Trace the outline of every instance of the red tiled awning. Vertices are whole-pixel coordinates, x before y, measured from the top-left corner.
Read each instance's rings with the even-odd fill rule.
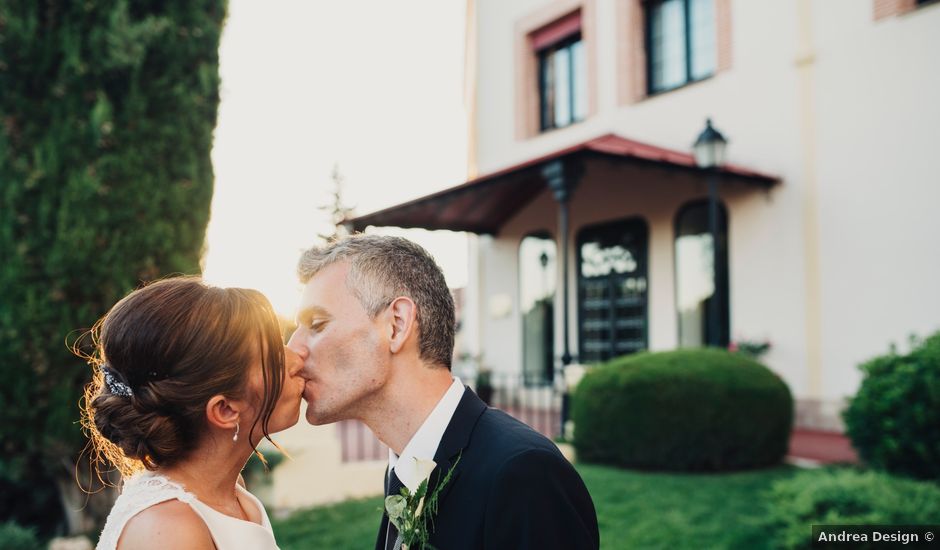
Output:
[[[466,182],[460,185],[385,209],[347,220],[358,232],[369,226],[387,226],[464,231],[482,234],[495,234],[507,220],[545,188],[545,183],[539,171],[540,167],[550,161],[577,157],[598,156],[619,159],[626,162],[644,163],[700,173],[692,154],[663,148],[611,134],[607,134]],[[735,165],[725,165],[721,170],[722,177],[765,187],[777,182],[777,178]]]

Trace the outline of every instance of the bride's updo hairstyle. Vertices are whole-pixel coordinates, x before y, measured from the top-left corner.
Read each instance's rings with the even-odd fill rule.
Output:
[[[134,291],[118,302],[90,332],[95,350],[92,359],[94,378],[86,387],[83,423],[91,440],[93,459],[109,462],[126,476],[143,468],[150,470],[169,466],[186,458],[195,448],[208,427],[204,408],[215,394],[253,402],[260,413],[255,419],[249,437],[260,422],[262,434],[269,440],[268,424],[281,392],[284,375],[285,355],[277,317],[267,299],[256,290],[212,287],[192,276],[164,279]],[[261,353],[264,394],[256,398],[247,394],[249,371]]]

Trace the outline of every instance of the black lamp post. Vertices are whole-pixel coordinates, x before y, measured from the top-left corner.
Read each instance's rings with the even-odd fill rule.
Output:
[[[721,337],[719,311],[724,299],[722,292],[722,286],[719,281],[719,271],[720,245],[718,227],[718,171],[725,161],[727,139],[717,130],[713,127],[710,117],[706,122],[706,127],[698,136],[693,146],[696,164],[705,171],[708,185],[708,225],[712,240],[713,254],[713,277],[714,291],[712,297],[713,302],[707,312],[708,336],[706,344],[718,346],[722,344]]]

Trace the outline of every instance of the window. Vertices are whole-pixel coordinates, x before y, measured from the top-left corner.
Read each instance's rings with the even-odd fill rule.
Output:
[[[559,20],[559,21],[533,34],[532,44],[537,56],[540,121],[540,131],[568,126],[585,118],[588,110],[585,55],[585,51],[580,30],[580,12]]]
[[[648,92],[652,94],[677,88],[687,83],[707,78],[715,73],[717,62],[716,31],[716,18],[714,0],[661,0],[648,2],[646,10],[648,81]]]
[[[519,248],[519,291],[523,328],[523,372],[526,385],[539,385],[551,383],[554,379],[554,310],[556,279],[556,242],[546,233],[538,233],[524,237]]]
[[[718,209],[718,233],[719,241],[717,270],[714,264],[713,243],[708,224],[708,201],[696,201],[681,208],[676,218],[675,264],[679,338],[679,347],[721,346],[726,347],[729,342],[728,262],[727,247],[727,214],[722,204]],[[718,307],[718,333],[712,333],[708,321],[711,309]],[[721,304],[715,304],[716,277],[721,290]]]
[[[633,218],[625,220],[590,226],[580,231],[577,238],[579,305],[579,361],[586,364],[605,361],[615,357],[647,349],[647,295],[648,291],[647,268],[648,229],[643,219]]]

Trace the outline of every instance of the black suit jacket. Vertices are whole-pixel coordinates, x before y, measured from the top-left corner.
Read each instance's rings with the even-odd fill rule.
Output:
[[[430,544],[439,550],[483,549],[492,550],[563,550],[597,549],[600,543],[595,509],[589,493],[579,475],[552,442],[526,425],[501,411],[488,407],[469,388],[465,388],[462,398],[443,436],[434,459],[437,465],[429,480],[429,494],[455,462],[453,477],[440,492],[438,513],[434,517]],[[376,543],[376,550],[386,550],[387,514],[383,516]],[[395,540],[387,540],[389,549]]]

